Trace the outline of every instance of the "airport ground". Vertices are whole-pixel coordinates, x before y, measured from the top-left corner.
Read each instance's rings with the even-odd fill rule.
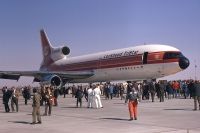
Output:
[[[0,133],[81,133],[123,133],[186,133],[200,133],[200,111],[193,111],[193,99],[166,99],[165,102],[160,103],[158,99],[153,103],[149,101],[143,101],[139,103],[138,110],[138,120],[129,121],[129,115],[127,105],[124,104],[124,100],[120,100],[119,98],[115,98],[111,100],[106,100],[103,98],[102,100],[104,108],[98,109],[87,109],[85,100],[82,108],[76,108],[75,105],[76,100],[69,95],[65,98],[59,96],[59,104],[57,107],[53,107],[52,116],[42,116],[42,124],[31,125],[32,119],[32,112],[31,99],[28,104],[29,105],[24,105],[24,99],[20,96],[19,107],[19,112],[9,113],[4,113],[4,108],[2,102],[2,98],[0,98]],[[43,114],[44,108],[42,105],[41,110]]]

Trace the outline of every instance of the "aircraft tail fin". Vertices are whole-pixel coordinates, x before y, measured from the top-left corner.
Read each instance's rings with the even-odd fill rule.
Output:
[[[43,59],[40,69],[45,69],[49,64],[53,63],[53,60],[51,58],[51,53],[53,48],[44,30],[42,30],[44,29],[40,30],[41,42],[42,49]]]

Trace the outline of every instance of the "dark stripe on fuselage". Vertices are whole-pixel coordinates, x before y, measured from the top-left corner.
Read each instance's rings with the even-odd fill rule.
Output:
[[[81,62],[69,64],[61,65],[55,65],[50,67],[49,70],[54,71],[80,71],[89,70],[102,69],[120,67],[130,66],[141,65],[147,65],[145,64],[143,64],[142,57],[144,55],[140,54],[139,55],[135,55],[119,57],[115,58],[102,59],[90,61]],[[163,58],[164,52],[152,52],[154,53],[149,53],[148,56],[147,60],[147,64],[155,64],[163,63],[178,62],[178,59],[171,59],[163,60]]]

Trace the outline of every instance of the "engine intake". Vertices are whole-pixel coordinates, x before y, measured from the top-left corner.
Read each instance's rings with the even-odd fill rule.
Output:
[[[62,80],[59,76],[55,75],[47,75],[49,76],[45,76],[41,81],[42,84],[46,84],[59,87],[62,85]]]
[[[65,58],[70,52],[70,50],[67,46],[63,46],[65,47],[53,48],[51,54],[51,58],[55,61]]]
[[[60,86],[61,86],[61,82],[62,82],[60,77],[56,76],[53,76],[51,79],[51,85]]]
[[[69,48],[65,46],[65,47],[62,48],[62,52],[64,55],[68,55],[70,53],[70,49]]]

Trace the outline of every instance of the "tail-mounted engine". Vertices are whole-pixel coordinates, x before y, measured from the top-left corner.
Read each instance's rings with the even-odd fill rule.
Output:
[[[52,48],[51,53],[51,58],[55,61],[62,59],[67,56],[70,52],[70,49],[66,46],[62,47],[56,48]]]

